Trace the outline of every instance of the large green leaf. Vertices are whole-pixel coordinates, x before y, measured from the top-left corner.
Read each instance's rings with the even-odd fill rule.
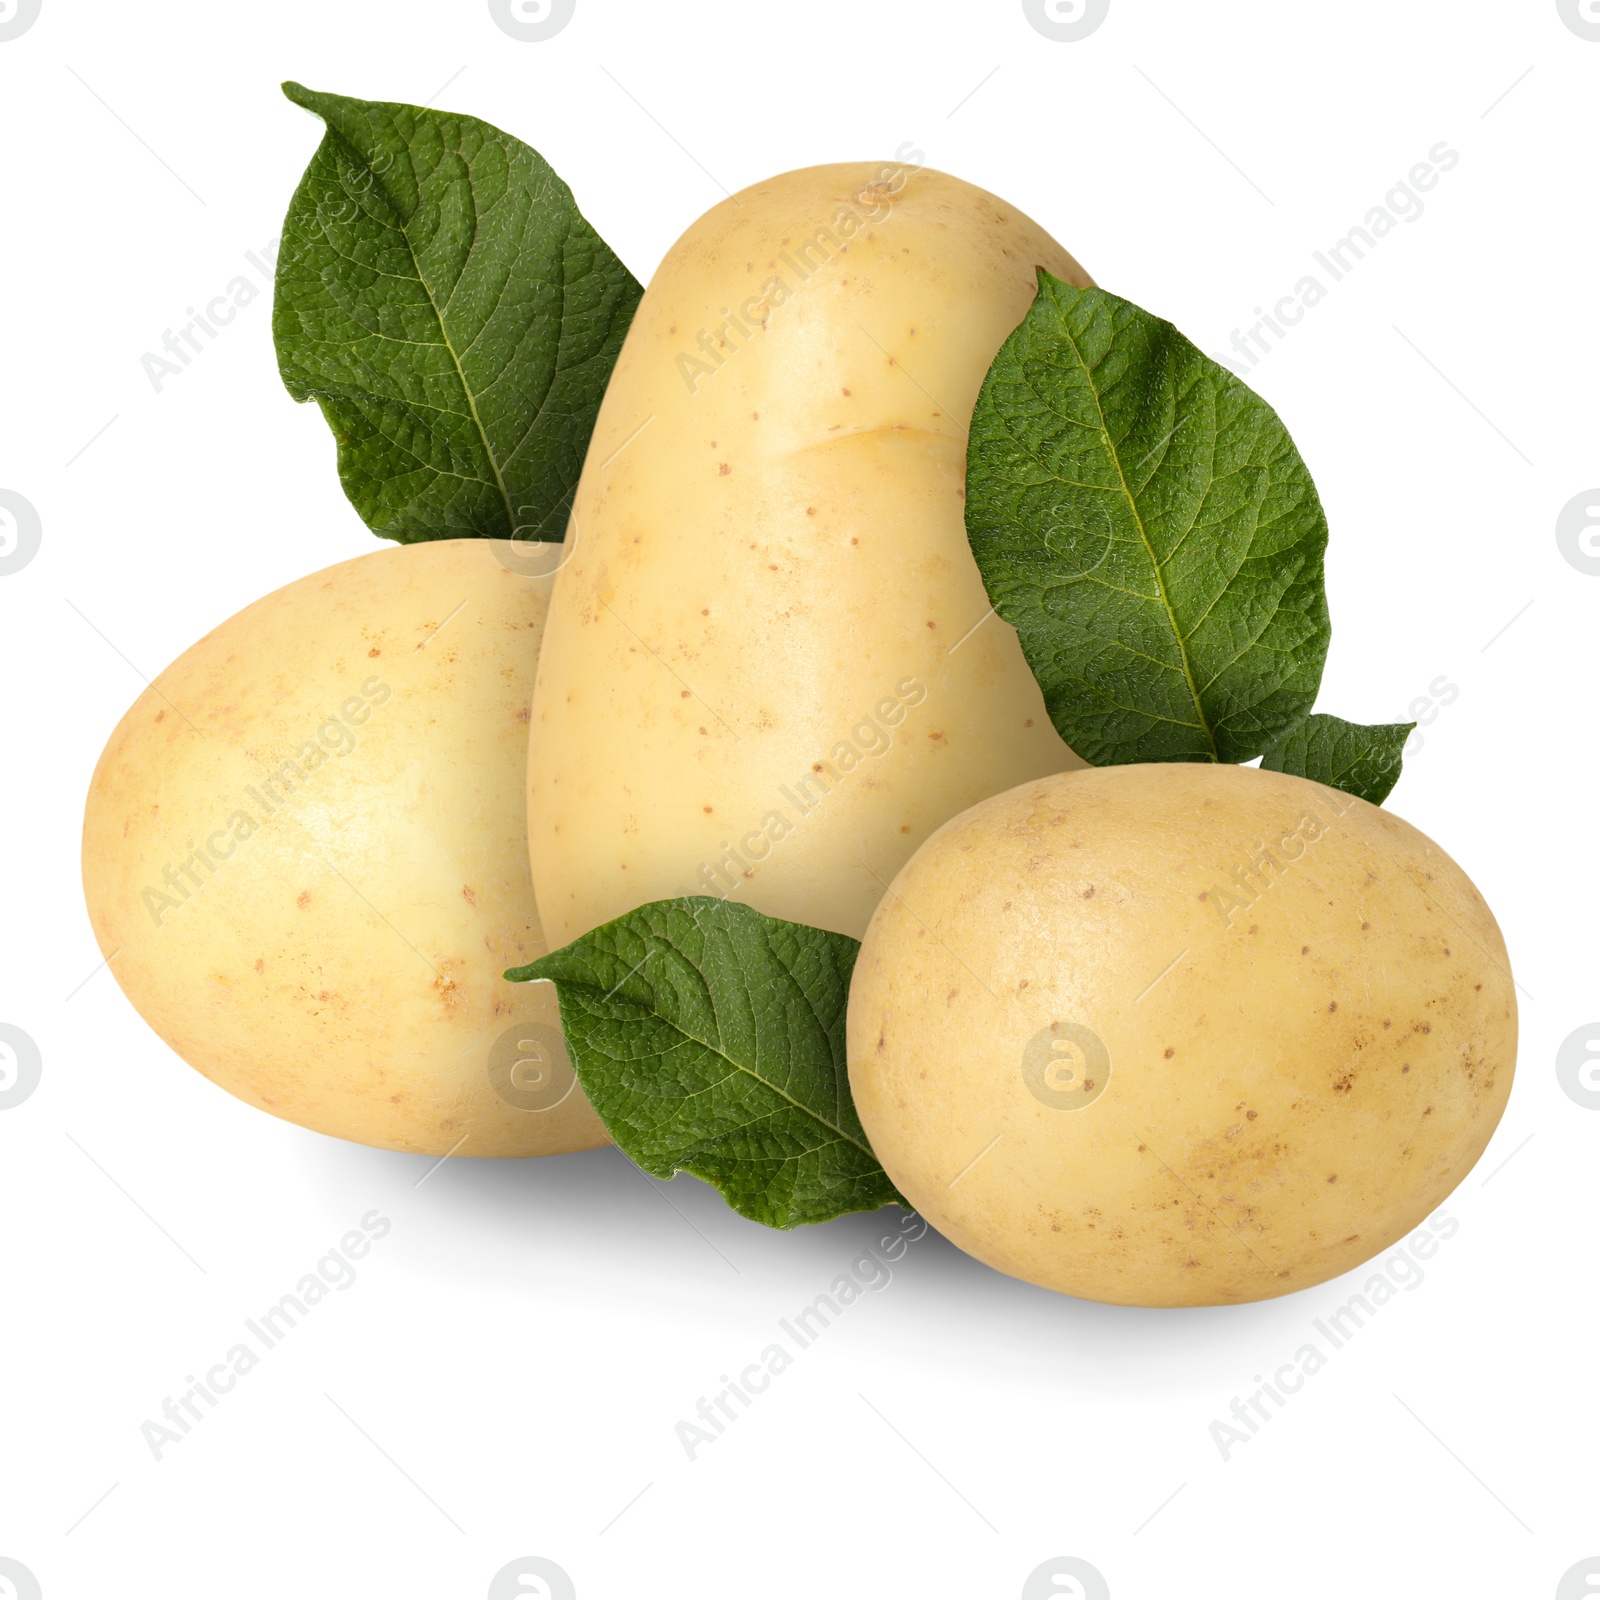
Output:
[[[1092,763],[1250,760],[1311,709],[1331,631],[1322,582],[1327,526],[1308,470],[1272,408],[1165,322],[1103,289],[1077,289],[1040,271],[1038,294],[1027,316],[998,353],[979,396],[969,443],[967,520],[971,546],[996,611],[1014,626],[1061,737]]]
[[[534,150],[480,120],[406,105],[355,100],[287,84],[284,93],[325,120],[327,130],[290,204],[278,263],[273,325],[282,379],[296,400],[316,399],[337,439],[339,473],[349,499],[373,531],[401,542],[468,536],[560,541],[602,394],[642,288],[578,212],[570,191]]]
[[[1378,806],[1389,795],[1401,773],[1403,747],[1417,724],[1358,725],[1328,714],[1314,713],[1292,727],[1264,753],[1261,764],[1264,769],[1298,775],[1354,795]]]
[[[664,1179],[684,1170],[713,1183],[741,1215],[784,1229],[894,1202],[899,1196],[872,1153],[849,1094],[844,1028],[849,984],[859,945],[843,935],[769,918],[745,906],[704,896],[646,904],[507,976],[514,980],[550,980],[556,984],[563,1030],[578,1081],[620,1148],[648,1172]]]

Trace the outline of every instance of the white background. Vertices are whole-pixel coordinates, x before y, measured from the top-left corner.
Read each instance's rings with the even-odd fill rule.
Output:
[[[1051,43],[1012,1],[778,5],[587,0],[552,41],[513,40],[481,0],[133,5],[46,0],[34,26],[0,46],[4,219],[0,484],[39,509],[42,551],[0,585],[6,836],[0,1015],[41,1047],[41,1087],[0,1119],[0,1554],[27,1565],[45,1597],[483,1596],[498,1569],[526,1553],[559,1562],[584,1600],[617,1597],[1015,1596],[1047,1557],[1091,1561],[1115,1598],[1554,1593],[1570,1566],[1597,1553],[1595,1175],[1600,1119],[1557,1085],[1557,1046],[1600,1013],[1595,977],[1596,578],[1561,558],[1556,515],[1600,476],[1595,395],[1599,44],[1579,38],[1550,1],[1286,5],[1280,0],[1117,0],[1092,38]],[[1207,1431],[1369,1274],[1246,1308],[1151,1312],[1079,1303],[997,1276],[930,1235],[692,1463],[673,1431],[897,1214],[775,1234],[740,1219],[693,1179],[654,1185],[612,1149],[530,1163],[428,1162],[329,1141],[236,1104],[169,1053],[98,967],[77,870],[81,803],[99,747],[142,684],[210,627],[268,590],[374,544],[338,490],[330,434],[277,380],[266,292],[158,394],[140,362],[273,239],[321,125],[278,93],[287,76],[313,87],[475,113],[534,144],[640,279],[722,190],[812,162],[890,156],[901,143],[1032,212],[1100,280],[1220,351],[1442,139],[1461,162],[1249,377],[1294,431],[1328,508],[1334,642],[1321,705],[1359,721],[1398,718],[1441,677],[1458,692],[1434,712],[1391,803],[1467,867],[1503,923],[1523,993],[1521,1066],[1502,1129],[1447,1207],[1460,1228],[1405,1290],[1227,1462]],[[372,1207],[393,1220],[351,1289],[333,1296],[159,1464],[139,1429]]]

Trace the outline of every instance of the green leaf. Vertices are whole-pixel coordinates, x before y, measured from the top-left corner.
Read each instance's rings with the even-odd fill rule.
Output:
[[[1317,712],[1288,730],[1262,757],[1261,768],[1301,776],[1354,795],[1378,806],[1389,795],[1401,773],[1403,748],[1416,723],[1362,725]]]
[[[967,523],[972,548],[996,612],[1015,627],[1059,734],[1088,762],[1248,761],[1311,709],[1331,635],[1322,578],[1327,525],[1308,470],[1273,409],[1164,321],[1103,290],[1074,288],[1041,271],[1034,305],[996,357],[980,393],[969,441]]]
[[[284,84],[287,97],[323,118],[327,130],[290,203],[277,268],[273,328],[281,375],[293,398],[317,400],[337,440],[339,476],[352,503],[374,533],[403,542],[470,536],[561,541],[595,415],[642,288],[579,213],[569,189],[534,150],[480,120],[404,105],[351,99]]]
[[[859,943],[843,935],[768,918],[748,907],[705,896],[644,905],[506,977],[556,982],[563,1031],[578,1081],[620,1148],[646,1171],[662,1179],[685,1170],[715,1185],[737,1212],[769,1226],[785,1229],[900,1200],[869,1146],[849,1094],[845,1047],[846,1004]]]

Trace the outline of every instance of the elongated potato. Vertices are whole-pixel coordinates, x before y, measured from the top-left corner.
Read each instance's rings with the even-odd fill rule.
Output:
[[[383,549],[288,584],[222,624],[165,670],[120,721],[94,774],[85,817],[82,867],[91,920],[111,972],[145,1020],[190,1064],[239,1098],[298,1124],[363,1143],[432,1154],[524,1156],[587,1148],[607,1141],[566,1060],[552,988],[505,983],[501,973],[544,952],[527,865],[524,782],[530,694],[551,580],[510,570],[487,541],[457,540]],[[522,546],[509,561],[524,569],[532,558]]]
[[[990,194],[941,173],[851,163],[805,169],[758,184],[709,211],[669,251],[640,305],[600,412],[568,532],[569,561],[557,584],[535,695],[529,826],[541,918],[557,944],[649,900],[694,892],[735,897],[777,916],[860,936],[886,883],[929,831],[977,800],[1029,778],[1081,765],[1053,731],[1012,630],[993,616],[964,535],[965,429],[989,362],[1033,299],[1036,265],[1079,285],[1088,277],[1034,222]]]
[[[854,973],[848,1016],[849,1079],[860,1118],[888,1175],[928,1221],[965,1251],[1009,1274],[1083,1298],[1149,1306],[1245,1302],[1308,1287],[1355,1267],[1417,1227],[1465,1177],[1491,1137],[1510,1092],[1516,1049],[1516,999],[1500,930],[1474,885],[1438,846],[1392,813],[1293,776],[1228,766],[1132,765],[1048,777],[982,803],[937,832],[905,867],[874,917]]]

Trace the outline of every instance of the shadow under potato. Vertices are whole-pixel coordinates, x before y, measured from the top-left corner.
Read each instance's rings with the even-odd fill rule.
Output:
[[[881,1263],[854,1276],[874,1280],[830,1330],[830,1344],[869,1364],[1000,1376],[1031,1392],[1185,1393],[1239,1383],[1259,1351],[1292,1350],[1326,1303],[1342,1303],[1359,1283],[1238,1306],[1152,1310],[1073,1299],[994,1272],[930,1229],[887,1260],[882,1241],[900,1236],[904,1215],[897,1206],[788,1231],[769,1230],[734,1213],[711,1186],[682,1173],[668,1185],[645,1175],[614,1146],[528,1160],[429,1158],[371,1149],[307,1133],[298,1159],[309,1190],[323,1197],[333,1223],[380,1204],[395,1221],[384,1255],[420,1278],[536,1299],[602,1281],[630,1316],[693,1321],[713,1352],[730,1318],[754,1312],[789,1318],[824,1294],[870,1249]]]

